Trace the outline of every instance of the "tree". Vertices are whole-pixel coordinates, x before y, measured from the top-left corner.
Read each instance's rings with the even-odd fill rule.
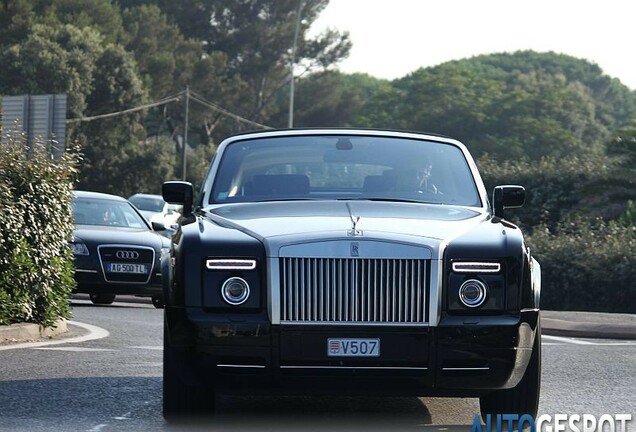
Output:
[[[296,87],[294,118],[294,126],[299,127],[336,127],[365,126],[361,113],[368,102],[372,98],[379,92],[391,88],[389,81],[378,79],[365,74],[344,74],[337,71],[327,70],[310,74],[298,80]],[[277,126],[283,126],[287,124],[289,92],[285,91],[281,93],[278,99],[278,113],[270,118],[270,124]]]
[[[14,44],[24,39],[27,35],[34,20],[34,15],[31,0],[0,0],[0,45],[5,46]]]
[[[115,2],[100,0],[34,0],[34,10],[38,17],[38,21],[54,27],[61,25],[70,24],[78,28],[82,29],[90,27],[99,33],[103,39],[105,43],[122,43],[125,34],[122,25],[122,19],[119,6]]]
[[[150,170],[160,171],[168,169],[157,165],[161,151],[143,144],[146,137],[139,112],[118,117],[101,119],[80,124],[73,132],[71,136],[84,144],[84,160],[81,166],[80,187],[84,189],[128,195],[140,190],[155,189],[157,185],[140,183],[140,178],[146,178],[143,171]],[[93,90],[87,98],[89,109],[86,113],[91,116],[116,112],[140,105],[146,100],[146,92],[136,72],[136,64],[131,54],[119,45],[110,44],[106,46],[96,63]],[[155,176],[151,176],[153,183],[158,181]]]
[[[167,0],[153,0],[179,27],[186,38],[192,38],[202,43],[206,53],[211,56],[222,54],[227,61],[228,77],[242,81],[243,85],[234,82],[241,90],[241,97],[223,104],[226,108],[247,118],[262,123],[276,110],[275,104],[281,90],[289,83],[291,54],[297,18],[299,0],[186,0],[178,2]],[[351,45],[347,34],[329,30],[311,40],[306,36],[309,28],[327,4],[329,0],[300,0],[302,8],[295,62],[298,66],[296,73],[301,75],[306,72],[325,68],[336,63],[348,55]],[[125,0],[122,4],[128,6],[147,4],[152,0]]]
[[[82,116],[86,109],[86,98],[92,90],[92,80],[97,59],[102,51],[102,39],[98,33],[90,28],[79,29],[69,24],[57,27],[41,24],[34,24],[31,31],[25,39],[12,45],[4,47],[0,52],[0,62],[3,66],[0,70],[0,93],[13,95],[26,94],[68,93],[68,115],[72,117]]]
[[[250,98],[248,106],[244,107],[245,116],[253,120],[262,120],[268,117],[268,111],[281,88],[289,82],[290,73],[289,67],[299,4],[298,0],[221,0],[210,3],[211,23],[206,34],[206,49],[207,53],[222,52],[226,54],[231,73],[237,74],[246,83]],[[318,67],[324,68],[346,57],[351,45],[347,34],[341,34],[335,31],[328,31],[314,39],[307,39],[306,34],[311,24],[328,3],[328,0],[303,0],[301,12],[302,20],[300,24],[295,61],[306,71],[312,70]]]
[[[573,153],[599,155],[617,125],[624,124],[629,115],[636,116],[636,97],[624,86],[604,76],[598,67],[585,61],[551,53],[541,54],[527,51],[512,54],[490,55],[449,62],[430,68],[423,68],[392,83],[393,89],[379,93],[363,108],[365,118],[374,120],[376,125],[387,126],[441,133],[458,138],[469,144],[474,153],[479,156],[487,153],[500,160],[522,158],[538,160],[544,157],[564,157]]]

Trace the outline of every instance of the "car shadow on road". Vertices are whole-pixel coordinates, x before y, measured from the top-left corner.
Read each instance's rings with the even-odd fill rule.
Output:
[[[252,397],[218,396],[216,404],[215,430],[267,430],[274,431],[287,430],[291,431],[354,430],[414,430],[431,423],[431,416],[427,409],[417,397]]]
[[[92,430],[124,431],[139,430],[160,430],[166,426],[161,416],[161,377],[88,377],[27,380],[0,381],[0,430],[15,431],[39,431],[46,432]]]
[[[161,377],[87,377],[28,380],[0,381],[0,430],[53,432],[76,430],[130,431],[143,430],[184,432],[213,431],[270,431],[274,432],[299,431],[364,431],[467,430],[468,426],[448,426],[432,425],[431,414],[420,398],[411,397],[257,397],[217,396],[215,415],[202,418],[195,418],[176,424],[167,424],[161,415],[162,383]]]

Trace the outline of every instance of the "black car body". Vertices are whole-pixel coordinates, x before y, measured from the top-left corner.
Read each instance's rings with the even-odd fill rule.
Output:
[[[503,219],[504,208],[522,206],[526,191],[520,186],[497,186],[491,204],[473,159],[464,145],[451,138],[393,131],[323,129],[256,132],[227,138],[219,147],[195,202],[190,183],[169,181],[162,186],[165,201],[184,205],[184,220],[172,240],[171,259],[164,259],[165,330],[164,337],[164,417],[169,418],[213,407],[214,393],[417,395],[480,397],[482,413],[509,413],[536,414],[539,396],[540,358],[539,296],[540,292],[540,267],[530,254],[518,227]]]
[[[157,234],[153,228],[160,230],[164,228],[159,224],[151,225],[130,202],[119,196],[93,192],[75,191],[73,199],[74,233],[70,243],[75,259],[75,279],[77,283],[76,293],[89,293],[92,302],[98,304],[111,304],[118,294],[127,294],[152,297],[154,306],[162,307],[163,299],[160,259],[169,249],[169,240]]]

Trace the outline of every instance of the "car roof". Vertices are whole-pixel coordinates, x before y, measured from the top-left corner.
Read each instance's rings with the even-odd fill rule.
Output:
[[[129,199],[135,197],[154,198],[160,199],[164,200],[163,199],[162,195],[156,194],[137,193],[135,194],[130,196]]]
[[[73,193],[75,197],[83,198],[105,199],[128,202],[124,197],[116,195],[109,194],[98,192],[89,191],[75,190]]]
[[[241,132],[227,137],[228,139],[237,137],[240,138],[247,136],[251,136],[255,137],[262,136],[313,135],[311,134],[322,135],[335,135],[340,134],[363,135],[395,137],[407,137],[440,139],[443,141],[451,141],[456,142],[457,140],[449,136],[435,133],[406,130],[393,129],[349,127],[310,127],[306,128],[297,128],[256,130]]]

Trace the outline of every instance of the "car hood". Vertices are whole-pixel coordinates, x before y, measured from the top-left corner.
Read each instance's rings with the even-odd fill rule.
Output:
[[[437,244],[441,241],[457,236],[486,219],[488,215],[480,209],[471,209],[447,205],[375,201],[290,201],[292,202],[243,203],[224,205],[208,209],[204,213],[208,219],[219,225],[237,229],[266,243],[282,244],[327,239],[352,239],[353,220],[356,220],[357,237],[361,240],[379,240]],[[430,240],[423,243],[423,238]]]
[[[80,240],[87,244],[114,244],[137,245],[150,246],[158,250],[162,247],[169,247],[169,240],[148,229],[104,226],[84,225],[76,225],[74,231],[74,241]]]

